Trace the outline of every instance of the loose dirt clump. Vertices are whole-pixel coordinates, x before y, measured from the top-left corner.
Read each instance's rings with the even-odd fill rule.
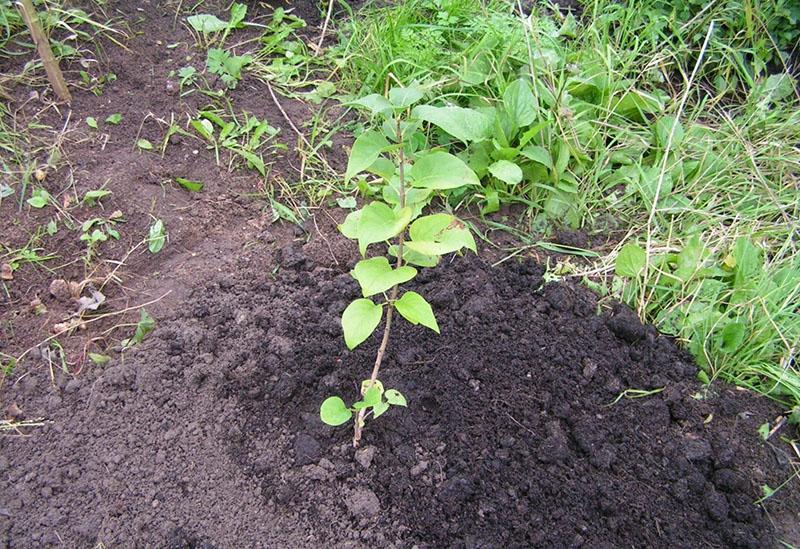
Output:
[[[448,266],[421,273],[414,284],[435,306],[443,336],[429,336],[423,328],[400,324],[392,336],[383,378],[409,398],[409,409],[395,409],[368,425],[361,450],[352,450],[350,428],[326,428],[318,418],[318,405],[328,394],[357,395],[353,381],[368,374],[378,336],[349,353],[342,342],[339,314],[359,289],[343,267],[330,268],[317,262],[310,246],[292,245],[281,251],[278,264],[235,269],[198,288],[145,342],[95,376],[59,379],[49,388],[46,372],[34,372],[8,390],[28,417],[45,417],[45,426],[27,430],[28,438],[0,438],[0,533],[10,547],[62,543],[73,546],[242,547],[392,546],[397,547],[572,547],[655,546],[771,547],[778,535],[764,509],[754,504],[764,483],[775,487],[792,474],[779,449],[759,441],[757,427],[777,412],[766,400],[717,384],[706,394],[693,380],[696,369],[686,354],[622,306],[598,315],[596,298],[582,287],[544,283],[540,266],[509,261],[495,269],[474,258],[454,258]],[[775,517],[799,510],[793,488],[780,490],[767,505]],[[617,397],[629,388],[653,393],[640,399]]]

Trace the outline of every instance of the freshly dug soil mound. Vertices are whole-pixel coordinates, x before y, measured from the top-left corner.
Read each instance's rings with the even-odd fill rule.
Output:
[[[777,413],[767,401],[722,385],[705,395],[693,381],[695,366],[670,340],[641,325],[625,307],[598,315],[595,297],[583,288],[543,282],[540,267],[509,261],[494,269],[475,258],[457,258],[419,276],[415,284],[437,310],[442,336],[400,321],[391,341],[381,380],[408,396],[409,409],[393,409],[367,426],[363,447],[353,456],[350,427],[323,427],[316,413],[321,400],[335,393],[352,402],[358,382],[371,371],[378,334],[352,353],[343,344],[337,317],[359,289],[345,272],[315,265],[299,247],[282,250],[278,272],[238,270],[203,287],[144,343],[95,378],[59,379],[51,391],[44,371],[32,374],[8,389],[26,414],[44,416],[50,421],[26,437],[0,440],[0,531],[8,546],[28,547],[63,542],[68,546],[243,547],[393,546],[398,547],[617,547],[771,547],[776,534],[764,510],[754,504],[764,483],[775,487],[792,473],[756,435],[757,426]],[[790,490],[782,490],[769,505],[777,514],[796,504]],[[616,399],[625,389],[660,390],[648,397]]]

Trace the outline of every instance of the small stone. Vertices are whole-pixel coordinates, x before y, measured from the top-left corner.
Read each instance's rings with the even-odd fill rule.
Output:
[[[380,503],[374,492],[367,488],[356,488],[345,500],[345,504],[351,514],[355,516],[374,517],[380,513]]]
[[[429,463],[423,460],[418,463],[410,469],[410,476],[414,477],[418,476],[428,469]]]
[[[371,464],[376,452],[376,448],[373,446],[367,446],[357,450],[355,453],[355,458],[358,463],[365,469],[369,468]]]
[[[9,263],[3,263],[0,266],[0,279],[8,281],[13,280],[14,276],[13,275],[13,269]]]
[[[51,282],[49,289],[49,293],[55,298],[60,301],[67,301],[71,299],[72,295],[70,291],[70,287],[68,283],[63,279],[56,279]]]

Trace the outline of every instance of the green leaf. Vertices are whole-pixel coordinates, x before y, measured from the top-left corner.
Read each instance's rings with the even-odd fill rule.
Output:
[[[370,299],[357,299],[348,305],[342,316],[342,323],[346,345],[351,350],[367,339],[377,327],[380,322],[384,308],[375,304]]]
[[[771,431],[770,426],[768,422],[765,422],[759,426],[758,431],[759,434],[763,440],[767,440],[769,437],[770,429]]]
[[[357,233],[357,237],[361,254],[365,254],[369,244],[386,241],[400,234],[411,220],[412,210],[407,207],[396,212],[384,203],[375,201],[360,210]]]
[[[660,96],[653,93],[649,93],[634,89],[624,93],[616,102],[612,103],[611,110],[620,115],[637,119],[641,119],[643,114],[654,114],[663,111],[664,107],[664,101]]]
[[[638,276],[645,266],[647,257],[645,250],[636,244],[632,243],[627,243],[621,250],[616,259],[615,268],[615,273],[619,276],[633,278]]]
[[[242,69],[253,61],[253,57],[248,55],[240,56],[235,56],[225,50],[217,48],[210,48],[207,54],[206,65],[210,73],[219,75],[228,88],[232,89],[236,87],[237,83],[241,78],[241,73]]]
[[[392,269],[387,258],[382,256],[373,258],[360,260],[355,266],[351,274],[359,283],[362,289],[362,296],[366,297],[387,291],[394,286],[411,280],[417,273],[415,268],[407,266],[403,266],[396,269]]]
[[[520,153],[523,156],[548,168],[553,168],[553,162],[549,151],[542,146],[529,145],[521,150]]]
[[[165,245],[167,234],[162,220],[156,219],[149,231],[148,246],[150,252],[154,254],[159,252],[163,247]]]
[[[340,197],[336,198],[336,202],[339,207],[345,209],[352,209],[356,207],[357,203],[355,197],[351,196]]]
[[[223,31],[228,27],[228,23],[219,19],[215,15],[207,14],[198,14],[187,17],[187,21],[194,30],[206,34]]]
[[[382,401],[380,401],[372,407],[373,409],[373,418],[377,418],[387,411],[390,407],[389,403]]]
[[[134,335],[131,338],[123,340],[121,343],[124,350],[142,342],[147,335],[155,328],[156,322],[145,309],[141,309],[139,322],[137,324]]]
[[[453,155],[445,152],[434,152],[425,155],[418,159],[411,168],[412,183],[414,187],[436,190],[454,189],[467,185],[480,185],[480,181],[475,173],[465,162]]]
[[[684,282],[688,281],[698,273],[702,267],[704,260],[708,253],[703,243],[698,235],[694,235],[677,255],[677,267],[673,275]]]
[[[347,238],[354,240],[358,240],[358,229],[362,211],[358,210],[348,214],[343,223],[337,227],[342,234]]]
[[[88,353],[88,357],[94,364],[101,365],[106,363],[110,361],[111,357],[110,356],[96,353]]]
[[[95,202],[100,199],[111,194],[113,191],[105,190],[91,190],[86,192],[82,200],[82,202],[93,206]]]
[[[386,138],[379,132],[372,130],[368,130],[361,134],[355,141],[351,150],[345,175],[345,183],[359,173],[368,169],[378,158],[383,151],[390,145]]]
[[[421,324],[437,333],[440,333],[439,327],[432,309],[429,303],[419,294],[413,291],[409,291],[404,293],[402,297],[395,302],[394,305],[398,312],[407,320],[414,325]]]
[[[726,353],[733,353],[740,347],[746,336],[746,325],[743,323],[738,321],[727,324],[720,334],[720,349]]]
[[[388,404],[393,405],[402,406],[406,407],[407,403],[406,398],[398,391],[394,389],[390,389],[385,391],[384,395]]]
[[[387,114],[392,112],[392,104],[384,96],[377,94],[372,94],[354,101],[352,104],[364,107],[370,110],[374,114]]]
[[[364,391],[363,400],[367,407],[371,407],[376,405],[380,403],[382,398],[383,393],[383,389],[382,385],[378,385],[377,383],[373,383],[369,388]]]
[[[138,148],[142,149],[143,150],[152,150],[153,146],[151,142],[146,139],[141,139],[137,140],[136,144]]]
[[[440,257],[438,256],[428,256],[404,247],[403,252],[403,259],[405,263],[422,267],[434,267],[439,263]],[[388,250],[389,254],[393,257],[397,257],[397,251],[398,247],[395,245],[391,245]]]
[[[86,124],[91,128],[96,129],[98,128],[98,124],[96,119],[93,117],[87,117],[85,120]]]
[[[123,117],[120,113],[116,113],[109,115],[105,120],[106,123],[114,125],[118,125],[121,121]]]
[[[674,115],[663,116],[655,123],[654,128],[657,142],[664,151],[669,141],[670,146],[670,150],[678,149],[683,141],[684,137],[684,130],[679,120]],[[670,143],[669,136],[672,131],[672,139]]]
[[[362,381],[360,389],[360,392],[363,396],[369,388],[374,386],[379,388],[380,393],[382,394],[384,390],[384,387],[381,381],[377,379],[373,381],[367,379]]]
[[[521,182],[523,178],[523,174],[521,168],[516,164],[507,160],[499,160],[488,167],[488,169],[492,176],[509,185],[515,185]]]
[[[227,23],[226,28],[230,29],[243,27],[245,25],[242,24],[246,16],[247,10],[247,5],[240,3],[234,3],[230,9],[230,21]]]
[[[418,101],[423,97],[423,93],[421,89],[415,86],[408,87],[396,87],[389,90],[389,100],[395,108],[405,108],[410,106]]]
[[[476,247],[474,239],[469,231],[460,220],[448,214],[436,214],[418,218],[411,226],[409,232],[411,240],[404,244],[407,248],[426,256],[437,256],[457,251],[465,247],[476,253]]]
[[[202,137],[211,142],[213,142],[214,126],[209,120],[203,119],[201,120],[191,120],[190,124]]]
[[[40,188],[33,191],[31,196],[26,202],[31,206],[35,208],[40,209],[44,207],[49,204],[50,198],[50,194],[44,189]]]
[[[536,120],[537,104],[530,85],[527,79],[520,78],[509,85],[506,89],[503,95],[503,106],[517,127],[523,127],[531,125]]]
[[[203,182],[198,182],[179,177],[176,177],[175,180],[179,185],[185,189],[190,192],[198,192],[202,190],[204,186]]]
[[[334,396],[326,399],[322,404],[320,408],[320,417],[323,422],[329,425],[334,426],[342,425],[350,420],[352,416],[352,411],[348,408],[340,397]]]
[[[426,105],[420,105],[413,109],[412,116],[435,125],[462,142],[481,141],[490,137],[492,129],[492,118],[476,110],[458,107],[437,107]]]

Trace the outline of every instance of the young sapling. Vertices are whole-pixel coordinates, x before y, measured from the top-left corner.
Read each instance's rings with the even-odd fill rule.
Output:
[[[478,176],[461,160],[452,154],[416,147],[425,139],[419,128],[422,123],[411,108],[424,94],[416,87],[391,88],[387,97],[375,94],[365,97],[355,103],[383,119],[382,131],[367,130],[357,138],[351,151],[345,176],[346,181],[363,172],[377,176],[383,200],[376,200],[349,214],[339,229],[346,237],[357,241],[362,258],[350,273],[361,286],[362,296],[348,305],[341,316],[346,345],[351,350],[367,340],[379,325],[385,314],[384,328],[370,377],[361,383],[361,399],[348,407],[340,396],[331,396],[322,403],[320,413],[322,421],[333,426],[344,424],[355,416],[353,445],[358,447],[367,415],[378,418],[392,406],[407,406],[406,398],[396,389],[385,389],[378,377],[387,350],[395,312],[414,325],[420,324],[439,334],[439,327],[431,306],[423,296],[413,291],[400,292],[400,286],[416,277],[418,267],[435,267],[442,255],[459,251],[465,248],[476,251],[474,238],[462,222],[450,214],[440,213],[422,216],[422,212],[436,193],[479,183]],[[365,257],[370,244],[387,243],[388,256]]]

